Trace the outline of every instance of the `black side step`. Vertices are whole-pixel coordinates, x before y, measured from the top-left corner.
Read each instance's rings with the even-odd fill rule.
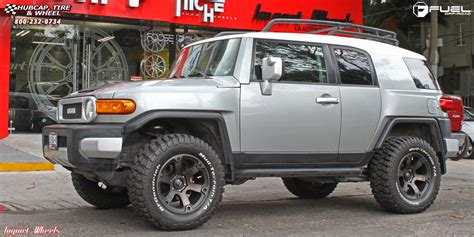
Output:
[[[266,177],[333,177],[337,176],[348,177],[365,177],[363,166],[358,168],[287,168],[257,169],[242,169],[236,171],[236,177],[241,178]]]

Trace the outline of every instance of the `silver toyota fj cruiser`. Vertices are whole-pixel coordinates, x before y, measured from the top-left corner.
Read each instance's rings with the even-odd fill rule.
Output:
[[[322,198],[328,196],[340,182],[369,181],[375,198],[384,209],[398,213],[418,213],[428,209],[439,192],[441,175],[446,173],[446,159],[458,152],[459,135],[451,132],[446,103],[441,91],[423,56],[397,47],[396,33],[347,23],[286,19],[277,19],[270,22],[263,32],[227,32],[210,39],[191,44],[183,49],[174,64],[167,80],[117,83],[69,95],[60,101],[58,107],[58,124],[43,129],[43,148],[45,158],[70,170],[75,189],[84,200],[99,208],[119,208],[131,204],[149,222],[164,230],[180,230],[196,228],[206,222],[218,207],[226,184],[240,184],[257,177],[281,177],[288,190],[300,198]],[[303,34],[269,32],[274,24],[313,24],[315,31]]]

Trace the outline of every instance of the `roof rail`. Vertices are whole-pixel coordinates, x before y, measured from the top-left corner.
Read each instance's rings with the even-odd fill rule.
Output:
[[[398,46],[399,42],[397,39],[397,34],[394,32],[386,30],[373,27],[366,26],[343,22],[331,21],[318,20],[298,19],[293,19],[277,18],[279,19],[274,19],[269,22],[262,31],[265,32],[269,32],[274,25],[279,24],[287,23],[292,24],[303,24],[325,26],[329,27],[318,30],[309,32],[314,34],[319,33],[326,33],[329,35],[339,34],[342,35],[353,36],[359,38],[368,39],[377,41],[393,45]]]
[[[215,35],[214,37],[225,36],[239,34],[243,34],[251,32],[252,31],[224,31],[222,32],[221,32]]]

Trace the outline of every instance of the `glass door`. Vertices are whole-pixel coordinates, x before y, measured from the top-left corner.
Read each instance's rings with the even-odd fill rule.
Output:
[[[113,34],[114,30],[111,24],[89,23],[85,23],[81,33],[82,39],[81,45],[82,61],[81,63],[82,69],[80,84],[80,89],[88,89],[98,87],[105,84],[120,81],[126,81],[129,77],[129,68],[126,56],[122,48]],[[100,28],[99,25],[105,25],[109,27]]]
[[[36,103],[37,109],[53,120],[56,118],[56,107],[59,99],[78,90],[78,82],[79,64],[78,57],[80,48],[79,27],[74,24],[63,24],[58,26],[47,26],[35,28],[30,30],[32,36],[31,41],[32,50],[28,68],[27,79],[27,90]],[[22,49],[16,48],[17,51]]]
[[[28,90],[37,105],[37,109],[52,119],[56,119],[57,101],[63,97],[77,91],[98,87],[104,84],[128,80],[129,76],[129,67],[124,52],[113,34],[112,24],[100,23],[93,23],[78,21],[65,21],[62,25],[38,27],[33,34],[32,44],[33,48],[28,69]]]

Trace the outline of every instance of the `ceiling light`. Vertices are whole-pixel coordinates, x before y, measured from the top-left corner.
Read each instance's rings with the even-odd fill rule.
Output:
[[[115,36],[108,36],[100,39],[98,39],[98,42],[104,42],[109,41],[115,39]]]
[[[64,46],[67,44],[65,43],[50,42],[34,41],[31,43],[36,44],[40,44],[51,45],[55,45]]]
[[[30,31],[28,30],[26,31],[19,36],[23,37],[30,33]]]
[[[21,31],[16,34],[17,37],[24,33],[26,31],[24,30]]]

